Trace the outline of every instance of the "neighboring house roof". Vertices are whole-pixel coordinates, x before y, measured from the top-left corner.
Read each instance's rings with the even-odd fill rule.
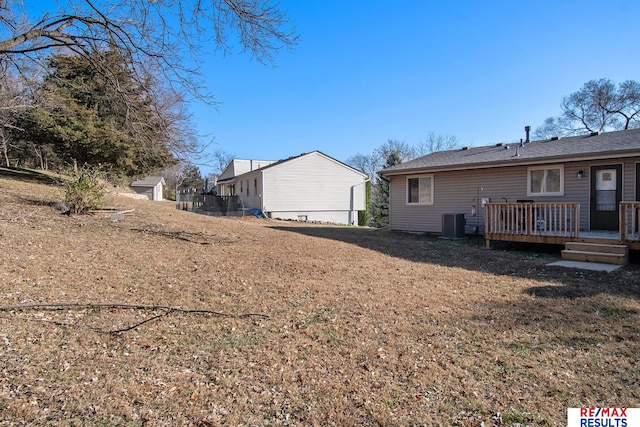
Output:
[[[526,164],[536,164],[567,160],[583,160],[627,157],[640,155],[640,129],[633,129],[613,132],[599,133],[577,136],[534,141],[526,143],[501,143],[490,146],[476,147],[465,147],[461,149],[435,152],[398,165],[390,167],[378,172],[381,175],[396,175],[416,172],[487,168]]]
[[[255,169],[254,171],[260,171],[278,166],[296,159],[309,155],[317,154],[326,158],[346,168],[350,169],[359,174],[366,176],[364,173],[340,161],[317,150],[314,151],[294,156],[274,162],[260,168]]]
[[[277,162],[273,160],[240,159],[232,159],[218,178],[218,183],[233,182],[236,176],[255,170],[272,163]]]
[[[162,185],[166,185],[166,184],[163,177],[154,176],[150,176],[140,180],[135,181],[130,185],[133,187],[154,187],[160,183],[162,183]]]
[[[234,175],[233,177],[222,179],[218,178],[216,182],[217,184],[228,183],[232,183],[236,181],[236,177]]]

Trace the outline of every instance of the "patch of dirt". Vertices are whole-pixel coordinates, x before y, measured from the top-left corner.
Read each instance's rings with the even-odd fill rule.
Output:
[[[52,180],[41,174],[0,169],[0,300],[4,306],[44,303],[61,305],[6,308],[0,311],[0,426],[41,425],[253,425],[383,425],[476,426],[508,425],[563,426],[569,406],[640,407],[640,372],[636,364],[640,348],[640,287],[637,263],[608,274],[546,266],[560,254],[505,246],[487,250],[481,240],[452,241],[386,231],[248,218],[214,218],[176,210],[173,203],[142,201],[111,194],[108,204],[123,211],[134,209],[115,222],[108,212],[85,216],[64,216],[55,206],[63,198]]]

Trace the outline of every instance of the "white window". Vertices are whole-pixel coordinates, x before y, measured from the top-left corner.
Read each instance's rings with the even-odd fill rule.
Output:
[[[418,176],[409,176],[407,179],[407,204],[420,204],[433,205],[433,175],[420,175]]]
[[[531,167],[528,169],[527,192],[527,196],[560,196],[564,195],[564,170],[563,166],[547,166],[545,167]]]

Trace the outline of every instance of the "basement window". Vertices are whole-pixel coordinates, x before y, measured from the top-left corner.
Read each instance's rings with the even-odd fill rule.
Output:
[[[433,205],[433,175],[419,175],[417,176],[409,176],[407,179],[407,204],[414,204]]]
[[[528,196],[564,196],[564,169],[562,165],[558,166],[536,167],[528,167],[527,192]]]

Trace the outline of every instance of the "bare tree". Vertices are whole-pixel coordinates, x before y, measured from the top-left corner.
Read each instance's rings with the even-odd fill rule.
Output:
[[[212,153],[213,161],[213,165],[214,169],[212,173],[217,177],[221,174],[235,156],[234,154],[231,154],[221,149],[217,149]]]
[[[0,61],[0,147],[5,165],[10,167],[9,153],[9,149],[18,147],[12,135],[20,131],[21,129],[18,124],[20,116],[31,107],[26,89],[11,71],[6,67],[6,63]],[[40,155],[41,167],[45,168]],[[39,154],[37,150],[35,154]]]
[[[371,155],[366,155],[361,153],[357,153],[357,154],[350,157],[346,160],[346,163],[354,168],[367,175],[372,182],[375,182],[377,172],[380,168],[381,164],[379,159],[375,156]]]
[[[563,98],[561,105],[562,112],[560,116],[547,118],[542,126],[536,129],[535,135],[540,138],[548,138],[554,136],[566,136],[613,129],[617,130],[633,128],[640,126],[640,84],[632,80],[625,81],[618,86],[608,79],[590,80],[579,90]]]
[[[369,155],[359,153],[347,159],[346,163],[364,173],[368,175],[372,183],[377,180],[377,171],[380,170],[391,154],[397,155],[401,161],[406,161],[416,157],[418,152],[417,148],[410,145],[404,141],[396,139],[388,139],[387,142],[373,149],[372,153]]]
[[[419,142],[416,148],[417,155],[422,156],[434,152],[454,149],[458,147],[460,143],[459,139],[455,136],[451,135],[437,134],[433,132],[429,132],[425,139]]]
[[[208,173],[205,177],[206,180],[205,191],[211,191],[213,188],[215,191],[215,186],[219,177],[230,162],[235,156],[234,154],[231,154],[219,148],[218,148],[209,156],[210,160],[207,164],[207,166],[212,166],[213,170]]]
[[[391,154],[398,154],[400,162],[405,162],[412,159],[432,152],[452,149],[458,147],[460,143],[457,137],[451,135],[437,134],[431,131],[425,138],[415,145],[411,145],[402,140],[394,139],[388,139],[386,143],[382,144],[373,150],[371,154],[367,155],[359,153],[348,158],[346,163],[366,174],[370,177],[371,181],[375,183],[377,179],[377,171],[381,169]]]
[[[22,1],[0,1],[0,34],[9,35],[0,40],[0,59],[10,62],[21,72],[28,61],[44,66],[42,57],[53,52],[82,55],[90,60],[95,67],[110,78],[110,73],[92,53],[117,49],[127,58],[130,67],[142,84],[147,75],[163,75],[167,84],[204,99],[211,99],[203,91],[198,72],[204,46],[213,42],[216,48],[228,52],[238,47],[259,61],[271,62],[273,53],[280,49],[292,47],[296,42],[296,37],[289,25],[286,13],[270,0],[186,0],[177,2],[173,0],[105,0],[101,1],[81,0],[49,2],[52,9],[33,19],[26,12]]]
[[[608,112],[622,116],[621,120],[623,129],[635,128],[640,127],[640,83],[632,80],[627,80],[619,85],[617,95],[614,100],[613,104],[609,108]]]
[[[399,158],[400,162],[405,162],[416,157],[418,152],[417,148],[407,143],[403,140],[393,139],[388,139],[387,142],[374,149],[374,155],[379,158],[381,164],[387,162],[390,156],[395,153]]]

